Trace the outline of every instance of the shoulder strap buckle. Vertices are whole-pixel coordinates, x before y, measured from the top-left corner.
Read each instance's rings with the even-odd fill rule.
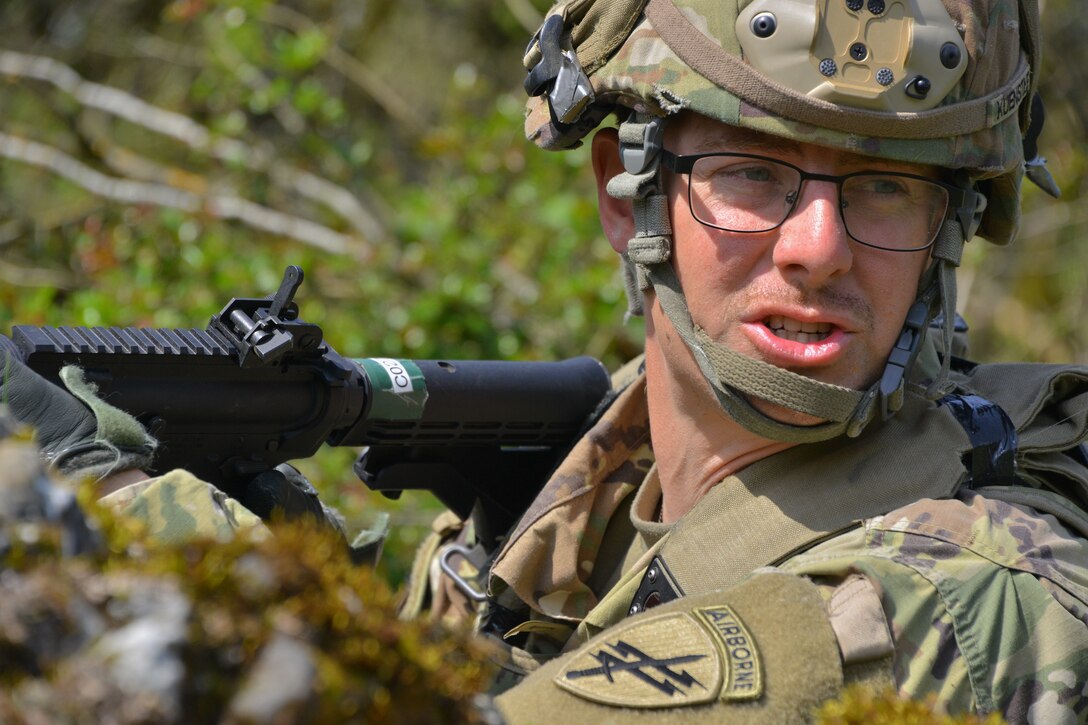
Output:
[[[477,589],[456,570],[449,560],[454,556],[459,556],[465,559],[476,567],[479,572],[483,569],[475,564],[477,557],[471,549],[461,544],[449,544],[441,554],[438,561],[441,571],[451,579],[457,588],[473,602],[482,602],[487,601],[488,597],[486,592]]]

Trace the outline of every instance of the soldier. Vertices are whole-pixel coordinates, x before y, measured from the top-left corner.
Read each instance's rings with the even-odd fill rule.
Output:
[[[545,149],[573,148],[613,111],[620,127],[598,131],[591,144],[603,229],[626,266],[632,312],[646,314],[645,361],[552,477],[490,564],[482,628],[506,643],[506,682],[529,676],[497,701],[510,720],[791,722],[809,718],[813,707],[855,681],[894,688],[905,698],[935,697],[939,710],[1001,714],[1013,722],[1084,722],[1088,715],[1088,473],[1083,443],[1088,433],[1088,370],[1067,366],[975,365],[954,356],[955,272],[964,243],[976,236],[1006,245],[1017,233],[1022,176],[1057,192],[1034,149],[1042,118],[1034,90],[1039,60],[1038,10],[1033,0],[751,0],[628,0],[607,3],[573,1],[555,6],[526,52],[527,136]]]

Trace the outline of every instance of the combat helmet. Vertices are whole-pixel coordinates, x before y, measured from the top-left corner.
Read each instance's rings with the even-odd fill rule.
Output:
[[[917,359],[932,320],[941,320],[941,348],[951,351],[956,297],[955,274],[966,241],[977,235],[999,245],[1012,241],[1019,225],[1021,182],[1025,174],[1054,196],[1059,192],[1035,149],[1043,114],[1034,86],[1040,62],[1038,0],[570,0],[554,6],[526,50],[527,136],[544,149],[574,148],[612,112],[620,116],[620,152],[625,171],[608,183],[608,194],[632,200],[637,231],[624,256],[631,312],[641,314],[641,291],[652,286],[666,315],[688,346],[727,414],[750,430],[771,439],[805,443],[859,433],[875,416],[889,417],[902,405],[905,378]],[[671,230],[659,172],[662,131],[668,118],[684,109],[738,127],[872,156],[941,167],[963,193],[957,208],[950,209],[931,247],[931,261],[881,379],[864,392],[823,383],[736,353],[710,339],[692,320],[680,284],[669,262]],[[749,403],[747,394],[827,421],[814,426],[792,426],[767,417]],[[926,394],[935,399],[946,393],[950,354],[944,354],[940,371],[930,382]]]

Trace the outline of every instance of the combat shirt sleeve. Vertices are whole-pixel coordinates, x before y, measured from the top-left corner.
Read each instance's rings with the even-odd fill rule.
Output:
[[[150,536],[163,543],[179,543],[198,538],[230,539],[241,529],[260,535],[267,533],[267,529],[258,517],[214,486],[197,478],[187,471],[176,469],[163,475],[128,485],[100,499],[100,503],[111,508],[124,517],[138,521],[145,525]]]
[[[832,590],[852,573],[861,573],[877,587],[894,642],[893,675],[901,696],[916,698],[934,695],[940,707],[952,712],[1000,712],[1011,722],[1077,722],[1088,714],[1088,542],[1073,535],[1051,515],[965,492],[961,500],[922,500],[887,515],[866,521],[863,528],[817,547],[783,565],[784,570],[806,576]]]

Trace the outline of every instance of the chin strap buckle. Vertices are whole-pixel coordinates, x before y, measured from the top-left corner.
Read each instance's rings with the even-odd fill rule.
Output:
[[[923,338],[928,310],[927,304],[919,300],[914,303],[909,310],[900,336],[890,354],[879,384],[881,411],[882,417],[885,421],[896,412],[901,405],[902,392],[905,375],[918,353]]]

